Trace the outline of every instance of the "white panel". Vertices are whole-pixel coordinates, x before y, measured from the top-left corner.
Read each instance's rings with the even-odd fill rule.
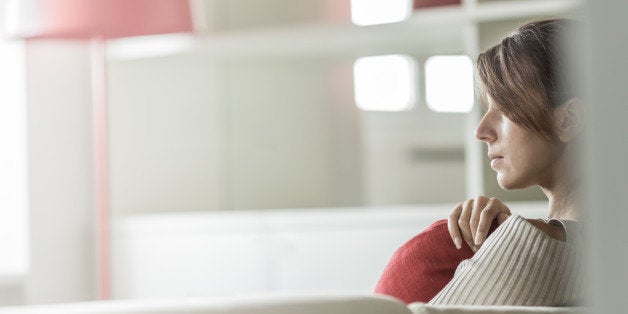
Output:
[[[113,243],[114,253],[114,298],[146,298],[220,296],[275,292],[289,293],[300,292],[348,292],[371,293],[388,260],[398,247],[435,221],[446,217],[454,204],[440,204],[425,206],[354,208],[333,208],[305,210],[241,211],[206,213],[142,214],[117,219],[114,224]],[[545,217],[546,203],[517,203],[509,204],[514,211],[526,217]]]
[[[281,233],[276,235],[278,253],[273,258],[276,265],[273,290],[289,292],[299,291],[304,292],[339,291],[345,292],[368,293],[372,292],[389,259],[397,247],[409,239],[424,227],[419,223],[415,228],[386,228],[362,229],[350,225],[344,230],[327,230],[323,227],[319,232]]]
[[[268,290],[269,263],[263,258],[262,251],[267,249],[265,242],[259,234],[252,234],[245,232],[238,234],[214,234],[210,232],[203,234],[187,234],[183,236],[150,236],[137,238],[115,239],[112,246],[117,249],[114,254],[113,267],[114,276],[113,291],[113,298],[139,298],[201,296],[227,296]]]
[[[94,191],[92,141],[89,44],[82,42],[37,41],[26,43],[27,77],[29,178],[30,231],[31,243],[31,266],[27,286],[27,303],[34,303],[90,300],[96,297],[95,270]]]

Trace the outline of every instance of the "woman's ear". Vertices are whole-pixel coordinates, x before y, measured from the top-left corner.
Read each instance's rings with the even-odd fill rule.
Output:
[[[563,142],[569,142],[578,137],[582,129],[582,104],[579,98],[572,98],[555,108],[553,115],[556,133],[559,139]]]

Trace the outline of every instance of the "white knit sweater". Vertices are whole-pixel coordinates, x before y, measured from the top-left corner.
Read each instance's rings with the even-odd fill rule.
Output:
[[[536,227],[520,216],[513,214],[489,237],[473,257],[462,262],[458,267],[453,278],[429,303],[434,304],[498,305],[545,306],[557,306],[574,305],[583,299],[583,266],[579,239],[575,231],[576,223],[562,223],[566,230],[567,242],[555,239]]]

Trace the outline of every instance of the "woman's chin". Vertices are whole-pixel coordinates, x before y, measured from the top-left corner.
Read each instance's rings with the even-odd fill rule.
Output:
[[[524,189],[533,185],[535,185],[520,179],[518,180],[515,178],[510,178],[505,175],[502,173],[498,173],[497,178],[498,185],[503,189],[506,190],[513,190]]]
[[[498,184],[502,189],[507,190],[511,190],[520,189],[520,187],[513,180],[509,180],[504,174],[498,172],[497,179]]]

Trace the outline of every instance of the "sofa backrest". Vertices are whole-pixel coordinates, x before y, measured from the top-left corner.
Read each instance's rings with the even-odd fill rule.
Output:
[[[410,310],[402,303],[394,299],[380,296],[366,295],[349,296],[341,295],[313,296],[269,296],[238,298],[200,299],[150,300],[101,301],[91,302],[10,307],[0,308],[0,314],[89,314],[94,313],[105,314],[178,314],[182,313],[189,314],[385,314],[411,314]]]
[[[452,305],[430,305],[418,302],[407,305],[409,309],[413,314],[485,314],[483,313],[492,314],[584,314],[589,312],[585,307],[547,307],[501,306],[474,306]]]
[[[419,303],[413,303],[407,306],[395,299],[383,296],[373,295],[304,295],[298,296],[264,295],[229,298],[200,299],[196,298],[151,300],[122,300],[59,304],[24,306],[0,307],[0,314],[132,314],[309,314],[477,314],[481,313],[506,314],[585,314],[587,308],[492,306],[436,306]]]

